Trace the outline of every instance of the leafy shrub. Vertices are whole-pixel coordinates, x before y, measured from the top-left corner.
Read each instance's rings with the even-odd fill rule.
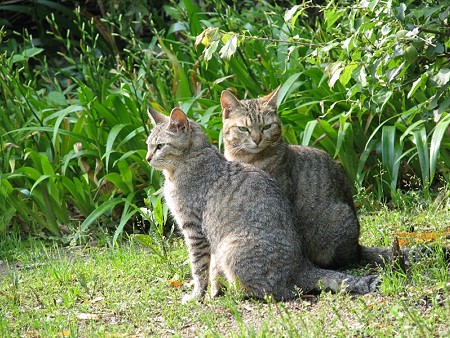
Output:
[[[397,199],[398,189],[421,187],[426,192],[448,179],[449,155],[449,88],[450,72],[448,66],[449,33],[447,23],[450,4],[430,2],[332,1],[320,7],[306,2],[300,5],[279,5],[264,1],[252,2],[205,1],[198,4],[193,0],[171,1],[160,7],[152,7],[152,1],[136,0],[133,6],[121,5],[94,11],[88,8],[71,8],[65,3],[36,2],[42,23],[37,39],[25,30],[12,34],[13,20],[8,20],[8,30],[2,29],[2,51],[0,55],[0,143],[0,196],[0,232],[5,232],[11,224],[38,234],[43,229],[57,237],[66,231],[80,233],[111,226],[116,240],[127,224],[139,213],[144,200],[158,192],[162,177],[145,163],[145,138],[149,130],[146,114],[148,104],[165,112],[178,104],[204,126],[210,140],[220,146],[221,118],[219,100],[222,89],[231,88],[241,98],[259,96],[282,84],[278,100],[288,142],[323,148],[342,163],[350,179],[380,200]],[[55,11],[64,12],[64,21]]]
[[[390,194],[394,197],[406,174],[419,177],[423,188],[428,189],[432,183],[437,183],[436,174],[448,175],[449,157],[447,153],[448,147],[449,104],[448,91],[450,76],[448,61],[449,32],[446,23],[450,8],[448,3],[417,4],[413,1],[401,3],[374,1],[360,1],[349,6],[331,2],[322,9],[323,23],[312,27],[305,25],[305,5],[297,5],[287,10],[275,6],[266,11],[234,12],[226,16],[234,19],[234,29],[230,30],[228,22],[219,22],[206,28],[197,38],[196,45],[204,45],[203,55],[206,64],[214,59],[223,62],[236,75],[236,81],[253,95],[257,83],[245,83],[242,79],[248,73],[247,80],[262,79],[263,89],[274,88],[282,81],[281,98],[282,118],[287,127],[286,135],[290,142],[322,147],[341,161],[350,178],[360,186],[375,185],[380,197]],[[244,59],[253,60],[251,64],[239,61]],[[379,174],[379,162],[382,166],[383,175]]]

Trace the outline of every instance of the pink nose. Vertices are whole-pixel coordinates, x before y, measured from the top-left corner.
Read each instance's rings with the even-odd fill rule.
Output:
[[[259,135],[254,135],[256,136],[252,136],[252,139],[256,145],[260,145],[259,144],[261,141],[261,136]]]
[[[152,157],[152,155],[151,154],[147,154],[146,157],[146,161],[149,162],[151,161]]]

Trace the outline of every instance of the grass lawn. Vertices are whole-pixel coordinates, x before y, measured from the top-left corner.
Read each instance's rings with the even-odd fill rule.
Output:
[[[244,299],[232,291],[217,299],[181,305],[182,295],[190,291],[187,252],[182,240],[178,238],[171,241],[170,248],[163,256],[132,239],[125,241],[118,247],[97,245],[64,247],[52,246],[36,240],[20,240],[10,237],[0,239],[0,337],[7,337],[204,337],[307,337],[392,336],[405,337],[450,336],[450,292],[449,271],[441,249],[431,249],[428,255],[415,262],[406,275],[387,267],[378,271],[383,278],[378,292],[363,296],[323,293],[317,297],[312,296],[285,303],[275,303]],[[423,209],[419,207],[402,210],[384,210],[374,213],[364,212],[361,216],[363,242],[367,245],[390,245],[395,233],[410,244],[434,237],[439,244],[448,245],[448,230],[450,226],[450,213],[448,206]],[[368,273],[363,268],[351,273]],[[414,235],[401,234],[412,230]]]

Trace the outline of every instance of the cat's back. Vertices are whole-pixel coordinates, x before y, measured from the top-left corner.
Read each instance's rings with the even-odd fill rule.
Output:
[[[311,197],[323,200],[332,199],[336,197],[352,205],[352,191],[347,177],[342,167],[336,161],[332,159],[330,155],[324,151],[316,148],[306,146],[290,145],[288,149],[290,161],[290,175],[293,180],[297,181],[297,185],[303,189],[307,188],[308,194],[312,194]]]
[[[238,163],[233,161],[226,161],[224,166],[220,167],[221,171],[216,177],[211,187],[210,192],[211,198],[219,198],[224,204],[237,207],[241,210],[245,209],[258,210],[264,208],[273,208],[265,204],[276,201],[276,205],[280,205],[280,210],[287,213],[291,210],[285,206],[281,206],[285,200],[284,196],[275,180],[266,172],[252,165]]]
[[[253,166],[230,161],[226,163],[223,170],[214,182],[210,186],[206,197],[207,203],[205,210],[206,224],[221,224],[220,227],[212,226],[214,234],[221,237],[231,232],[246,235],[252,233],[261,236],[260,232],[264,232],[267,237],[270,233],[279,231],[291,234],[293,230],[292,213],[291,205],[283,194],[275,180],[265,172]]]

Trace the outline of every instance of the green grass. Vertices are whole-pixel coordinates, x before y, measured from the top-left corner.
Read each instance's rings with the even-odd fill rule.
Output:
[[[187,249],[180,238],[173,238],[163,256],[131,238],[114,247],[97,245],[65,247],[53,246],[35,239],[21,240],[16,237],[4,237],[0,242],[0,337],[169,337],[307,337],[330,336],[343,337],[354,336],[397,337],[442,336],[450,335],[450,296],[449,269],[440,250],[436,249],[413,264],[406,275],[387,267],[380,271],[382,282],[377,293],[356,297],[346,294],[323,294],[319,296],[286,303],[267,303],[245,299],[231,292],[217,299],[181,305],[182,295],[190,291]],[[365,212],[361,215],[363,243],[369,245],[390,244],[395,233],[413,228],[417,233],[442,231],[449,227],[450,212],[447,205],[422,207],[416,206],[397,210],[383,209],[377,212]],[[446,244],[445,238],[440,238],[440,244]],[[354,273],[367,273],[362,269]]]

